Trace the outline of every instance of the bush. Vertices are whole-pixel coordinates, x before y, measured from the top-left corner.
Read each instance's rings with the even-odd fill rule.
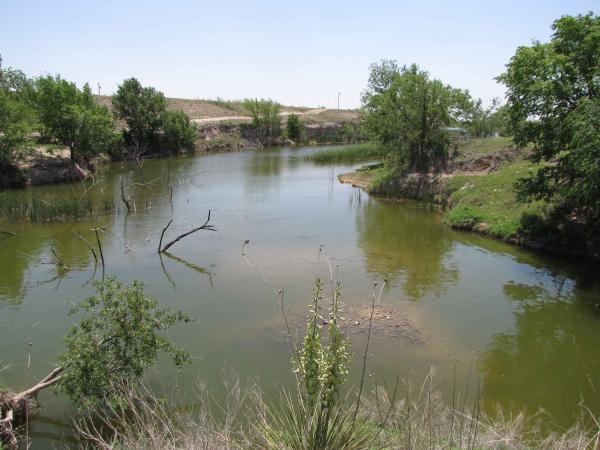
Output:
[[[81,406],[99,405],[116,400],[114,386],[122,382],[133,388],[138,383],[145,370],[155,363],[161,350],[165,352],[178,367],[189,360],[188,355],[169,341],[161,332],[180,322],[190,322],[189,318],[182,313],[159,308],[156,300],[145,295],[142,283],[135,281],[131,287],[125,287],[114,278],[109,278],[105,281],[95,281],[96,295],[88,298],[73,309],[71,313],[83,312],[84,316],[71,330],[65,339],[66,349],[59,357],[59,361],[65,372],[56,387]]]
[[[297,144],[303,141],[305,132],[303,124],[301,122],[299,115],[295,114],[289,114],[287,120],[287,128],[286,126],[287,137],[292,140]]]
[[[281,134],[281,120],[279,116],[281,106],[277,103],[271,100],[260,99],[245,99],[243,103],[244,108],[249,112],[252,117],[252,124],[255,130],[258,143],[262,145],[271,145],[276,143]]]
[[[196,127],[192,124],[188,115],[182,111],[165,111],[162,115],[162,144],[168,151],[176,151],[183,148],[193,148],[193,147],[197,137]]]

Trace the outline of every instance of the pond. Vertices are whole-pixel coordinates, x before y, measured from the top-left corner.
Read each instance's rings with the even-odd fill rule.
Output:
[[[587,261],[561,259],[516,248],[496,240],[453,230],[443,224],[441,212],[424,203],[379,200],[337,180],[337,174],[353,170],[356,166],[316,165],[303,159],[305,154],[323,149],[307,147],[296,149],[284,148],[150,160],[143,167],[144,186],[136,186],[135,211],[126,214],[119,187],[123,176],[126,193],[140,177],[134,164],[115,164],[101,170],[90,195],[113,197],[116,213],[69,222],[30,223],[0,222],[1,228],[17,235],[0,237],[0,369],[0,384],[19,390],[33,384],[49,372],[63,346],[62,339],[75,319],[67,314],[72,305],[94,292],[88,280],[101,277],[100,267],[94,275],[94,258],[77,233],[94,242],[93,226],[110,224],[101,235],[107,275],[116,275],[123,281],[143,280],[147,292],[169,308],[182,310],[197,321],[175,328],[169,336],[192,355],[195,363],[179,372],[160,364],[148,374],[152,385],[173,389],[176,383],[184,399],[194,392],[199,379],[218,392],[224,372],[236,373],[244,382],[255,379],[268,393],[293,384],[288,346],[282,331],[281,313],[274,292],[283,287],[289,320],[300,332],[316,276],[329,280],[328,257],[342,285],[354,355],[351,383],[357,383],[365,335],[359,307],[370,302],[374,283],[386,281],[381,300],[384,313],[375,328],[368,359],[368,391],[374,383],[393,383],[396,375],[420,384],[432,366],[436,367],[440,391],[450,400],[454,390],[464,393],[479,388],[482,409],[491,415],[499,407],[504,411],[533,413],[542,408],[557,427],[572,425],[581,412],[581,399],[596,415],[600,413],[600,316],[597,309],[600,287],[599,267]],[[72,405],[63,397],[41,394],[42,409],[29,428],[34,448],[49,448],[67,435]],[[216,232],[202,230],[178,242],[161,259],[156,250],[162,228],[174,217],[165,241],[203,223],[210,208]],[[80,184],[39,187],[9,194],[68,196],[83,189]],[[69,270],[49,264],[54,251]],[[167,176],[173,188],[171,204]]]

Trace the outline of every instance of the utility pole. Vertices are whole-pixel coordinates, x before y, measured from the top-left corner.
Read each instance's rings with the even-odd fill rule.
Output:
[[[98,96],[102,95],[101,94],[101,86],[99,82],[97,83],[98,91]]]
[[[337,108],[339,111],[340,107],[340,92],[338,92],[338,97]]]

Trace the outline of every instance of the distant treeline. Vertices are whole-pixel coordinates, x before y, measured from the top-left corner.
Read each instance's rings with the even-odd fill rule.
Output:
[[[128,157],[136,158],[141,155],[159,152],[174,152],[193,145],[196,138],[196,131],[188,116],[180,111],[167,111],[165,95],[153,88],[144,87],[134,78],[127,79],[119,87],[112,99],[113,113],[97,103],[87,83],[81,88],[59,76],[47,75],[31,79],[21,71],[10,68],[2,68],[0,59],[0,171],[13,170],[20,160],[32,151],[36,143],[59,144],[69,148],[71,160],[87,166],[91,157],[104,152],[116,158]],[[126,125],[123,131],[116,131],[115,120],[123,120]]]

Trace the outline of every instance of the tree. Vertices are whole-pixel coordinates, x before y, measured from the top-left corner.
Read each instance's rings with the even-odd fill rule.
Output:
[[[302,141],[304,133],[304,128],[299,115],[290,113],[287,118],[287,125],[286,129],[288,138],[292,140],[296,143],[300,143]]]
[[[507,66],[506,72],[497,78],[507,86],[507,113],[515,142],[521,146],[533,144],[533,160],[537,162],[544,161],[549,163],[518,183],[517,188],[522,200],[543,199],[556,202],[567,215],[577,211],[591,223],[600,217],[600,121],[597,116],[600,111],[600,17],[590,13],[585,15],[565,16],[555,21],[552,26],[553,32],[550,42],[546,43],[535,42],[530,46],[519,47]]]
[[[191,122],[189,116],[182,111],[166,111],[162,113],[162,142],[164,147],[171,151],[176,151],[182,148],[193,148],[195,142],[197,137],[197,133],[194,126]]]
[[[162,116],[166,109],[166,101],[164,94],[151,87],[143,87],[137,79],[131,78],[124,81],[119,87],[116,94],[112,98],[113,111],[116,118],[126,121],[127,129],[124,133],[126,144],[135,142],[148,148],[154,148],[158,146],[163,122]]]
[[[12,167],[24,156],[27,151],[31,149],[31,140],[29,137],[31,130],[30,120],[32,113],[31,109],[4,89],[0,89],[0,171],[3,171],[10,167]]]
[[[113,400],[113,387],[115,383],[125,382],[130,386],[138,383],[145,370],[155,363],[161,351],[166,353],[178,367],[190,360],[187,353],[170,342],[161,332],[168,329],[179,322],[190,322],[189,317],[182,313],[159,308],[156,300],[145,295],[142,283],[135,281],[131,287],[125,287],[114,278],[109,278],[105,281],[95,283],[96,295],[88,298],[73,309],[72,313],[83,312],[84,316],[71,330],[65,339],[66,349],[59,357],[59,363],[64,370],[58,384],[58,389],[63,392],[80,405],[96,405]]]
[[[196,129],[191,122],[189,116],[182,111],[167,111],[165,95],[152,87],[143,87],[137,79],[131,78],[124,81],[119,87],[117,92],[112,99],[113,110],[116,118],[123,120],[127,123],[127,129],[123,132],[126,148],[134,148],[136,154],[144,154],[157,151],[163,148],[170,151],[177,151],[183,148],[192,148],[197,137]]]
[[[444,84],[439,80],[430,78],[428,73],[420,69],[417,65],[405,66],[399,69],[394,62],[383,61],[379,64],[372,65],[368,86],[362,97],[362,110],[365,126],[372,138],[390,149],[391,163],[393,167],[403,172],[410,171],[426,172],[432,169],[441,169],[446,165],[449,141],[445,128],[457,122],[462,111],[460,106],[467,93]]]
[[[464,114],[463,123],[470,135],[477,138],[489,136],[496,132],[502,133],[506,131],[506,125],[504,109],[497,98],[493,99],[489,107],[485,108],[481,99],[472,100],[469,95],[462,107]]]
[[[281,121],[279,115],[281,108],[279,104],[271,100],[260,99],[244,99],[243,104],[244,108],[252,115],[252,123],[255,129],[258,140],[260,144],[274,144],[281,134]]]
[[[41,123],[45,129],[45,133],[69,147],[71,160],[86,159],[90,155],[109,151],[116,145],[117,141],[111,116],[106,108],[96,104],[88,84],[81,90],[73,83],[58,77],[47,76],[39,78],[36,82],[36,99]]]
[[[32,147],[30,136],[33,127],[37,120],[35,110],[32,104],[33,92],[32,82],[23,72],[9,68],[4,69],[0,68],[0,171],[4,171],[16,164]]]

